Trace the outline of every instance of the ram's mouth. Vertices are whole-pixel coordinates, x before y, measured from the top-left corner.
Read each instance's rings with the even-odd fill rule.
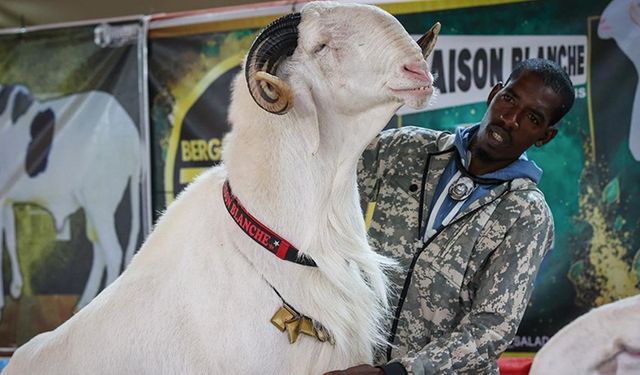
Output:
[[[402,96],[410,95],[411,96],[424,96],[431,95],[433,92],[433,87],[434,86],[431,85],[427,86],[422,86],[410,88],[392,89],[391,90],[394,94]]]
[[[397,92],[416,92],[423,91],[432,90],[432,86],[422,86],[414,88],[396,89],[391,89],[392,91]]]
[[[434,93],[434,86],[430,84],[428,85],[400,88],[389,88],[388,94],[393,98],[393,100],[414,109],[422,109]]]

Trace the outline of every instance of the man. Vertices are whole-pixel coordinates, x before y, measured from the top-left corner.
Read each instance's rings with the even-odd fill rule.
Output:
[[[523,152],[533,145],[541,147],[556,136],[558,122],[570,109],[574,100],[573,87],[567,74],[554,62],[533,58],[518,65],[504,84],[498,83],[488,95],[488,108],[479,125],[459,129],[453,134],[412,127],[384,131],[367,149],[362,157],[358,172],[363,203],[375,208],[369,231],[370,241],[375,250],[399,260],[399,270],[389,275],[398,292],[391,299],[392,319],[389,341],[395,345],[384,349],[378,359],[382,365],[378,367],[364,365],[330,373],[347,375],[384,374],[498,374],[496,359],[513,339],[532,291],[533,283],[541,262],[553,242],[553,220],[543,195],[536,186],[543,172]]]

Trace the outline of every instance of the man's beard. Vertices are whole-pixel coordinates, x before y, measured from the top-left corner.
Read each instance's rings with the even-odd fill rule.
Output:
[[[484,162],[491,162],[496,160],[487,152],[487,151],[480,147],[476,147],[473,156],[474,157]]]
[[[495,160],[490,155],[485,149],[478,145],[478,132],[473,137],[470,142],[469,149],[472,153],[472,157],[477,159],[483,162],[490,162]]]

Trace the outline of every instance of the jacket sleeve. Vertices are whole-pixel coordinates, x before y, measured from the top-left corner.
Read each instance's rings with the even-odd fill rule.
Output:
[[[365,205],[369,202],[375,199],[381,171],[380,153],[381,149],[385,143],[385,138],[383,134],[379,134],[367,147],[359,159],[357,170],[358,186],[360,195],[361,205]]]
[[[532,291],[535,277],[544,256],[551,246],[553,237],[553,219],[543,198],[536,198],[528,208],[525,207],[482,267],[477,272],[475,295],[469,312],[461,319],[460,323],[454,330],[434,339],[421,350],[393,360],[402,364],[409,374],[421,375],[427,374],[474,373],[498,373],[495,362],[497,358],[507,347],[515,335]]]
[[[396,156],[398,145],[405,141],[407,137],[406,133],[406,129],[390,129],[382,132],[369,144],[361,156],[358,163],[357,170],[357,180],[360,197],[361,206],[366,209],[368,203],[376,201],[380,183],[385,173],[385,166],[392,164]]]
[[[438,150],[438,142],[441,136],[448,135],[448,133],[412,126],[404,126],[406,127],[389,129],[382,132],[369,144],[359,159],[357,170],[359,192],[361,197],[361,203],[367,203],[376,200],[379,186],[386,174],[397,166],[397,162],[407,157],[421,157],[423,149],[434,148],[434,152]],[[413,151],[413,155],[409,154]]]

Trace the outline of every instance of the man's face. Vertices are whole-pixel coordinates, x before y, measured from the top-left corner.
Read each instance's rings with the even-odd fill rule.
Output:
[[[557,129],[550,125],[562,103],[560,96],[549,87],[544,85],[542,78],[535,73],[525,71],[516,79],[510,82],[504,87],[500,84],[496,85],[489,96],[489,106],[481,122],[480,128],[472,144],[472,150],[475,156],[486,162],[494,162],[502,168],[518,158],[522,153],[535,143],[542,145],[551,140],[557,134]]]

